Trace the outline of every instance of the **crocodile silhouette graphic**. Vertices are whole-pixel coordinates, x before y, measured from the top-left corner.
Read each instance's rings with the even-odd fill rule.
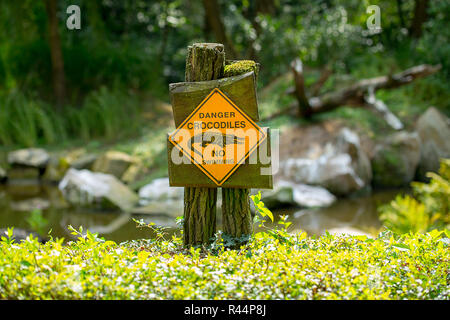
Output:
[[[189,148],[202,157],[203,157],[202,153],[196,149],[194,144],[201,143],[202,150],[206,147],[211,144],[216,145],[222,148],[228,145],[235,144],[241,144],[245,143],[245,138],[236,136],[231,134],[225,134],[218,132],[206,132],[195,135],[188,141]]]

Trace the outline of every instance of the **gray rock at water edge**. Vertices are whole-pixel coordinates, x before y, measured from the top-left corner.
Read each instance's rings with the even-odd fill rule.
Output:
[[[169,177],[159,178],[154,180],[150,183],[140,188],[139,192],[140,202],[141,205],[146,205],[151,202],[158,201],[163,201],[172,199],[176,200],[179,199],[183,199],[184,195],[184,188],[180,187],[170,187],[169,182]]]
[[[277,182],[272,190],[266,190],[262,191],[261,197],[263,201],[268,208],[274,208],[285,205],[291,205],[303,207],[326,207],[332,204],[336,200],[335,196],[325,189],[321,187],[311,186],[303,184],[298,184],[283,180]]]
[[[95,161],[98,159],[98,156],[94,154],[86,154],[84,149],[79,149],[66,153],[52,154],[47,164],[45,172],[43,176],[44,180],[55,182],[59,182],[64,176],[69,168],[74,168],[79,170],[84,169],[90,169]]]
[[[420,116],[416,123],[416,128],[421,140],[421,151],[420,160],[417,172],[419,179],[424,180],[426,172],[437,172],[439,168],[439,162],[440,158],[450,158],[450,119],[433,107],[429,107],[424,114]]]
[[[291,158],[280,163],[280,169],[285,179],[298,183],[323,187],[337,195],[346,195],[360,190],[369,184],[372,178],[370,161],[361,147],[358,135],[347,128],[343,128],[339,133],[334,143],[328,143],[323,149],[317,158]]]
[[[61,180],[64,176],[68,169],[68,167],[61,164],[60,157],[56,155],[53,155],[48,162],[46,168],[45,172],[43,176],[43,179],[48,181],[57,182]]]
[[[70,168],[59,184],[59,187],[65,199],[71,204],[84,206],[97,205],[103,208],[114,207],[119,208],[124,211],[129,211],[137,205],[139,199],[137,194],[130,189],[113,175],[101,173],[92,172],[88,170],[78,170]]]
[[[144,176],[145,169],[143,165],[140,163],[137,163],[130,165],[126,171],[125,171],[121,177],[121,181],[125,182],[127,184],[131,184],[137,181]]]
[[[134,158],[127,154],[122,152],[116,151],[108,151],[105,153],[96,160],[92,167],[92,171],[105,173],[113,175],[119,179],[120,179],[129,167],[137,161]]]
[[[419,135],[415,132],[411,132],[401,131],[387,137],[385,141],[375,147],[372,161],[373,175],[373,185],[379,187],[399,187],[408,185],[414,178],[420,158],[420,140]]]
[[[7,179],[7,174],[5,170],[1,167],[0,168],[0,183],[2,183],[6,181]]]
[[[43,149],[35,148],[29,148],[27,149],[22,149],[10,152],[7,156],[8,162],[11,166],[23,166],[41,169],[45,168],[50,158],[49,154]]]
[[[99,157],[98,155],[94,154],[84,154],[74,160],[70,163],[70,167],[76,169],[80,170],[82,169],[86,169],[90,170],[91,169],[93,165]]]
[[[350,155],[351,159],[351,164],[354,169],[356,175],[363,181],[364,185],[369,185],[372,179],[371,163],[369,158],[362,148],[360,142],[359,136],[353,131],[347,128],[343,128],[339,133],[336,140],[336,147],[339,152]]]

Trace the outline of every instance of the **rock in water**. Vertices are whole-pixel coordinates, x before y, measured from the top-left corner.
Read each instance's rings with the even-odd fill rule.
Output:
[[[169,178],[160,178],[154,180],[150,183],[144,186],[139,190],[140,204],[145,205],[152,201],[158,201],[170,199],[183,199],[184,195],[184,191],[182,187],[169,187]]]
[[[85,154],[77,158],[70,163],[70,167],[80,170],[83,169],[88,169],[90,170],[93,165],[99,157],[95,154]]]
[[[108,151],[96,160],[92,167],[92,171],[96,172],[100,172],[104,173],[111,174],[120,179],[128,168],[134,163],[137,162],[131,156],[125,153],[117,151]]]
[[[41,169],[45,168],[50,158],[49,154],[43,149],[33,148],[27,149],[22,149],[11,152],[8,155],[8,163],[13,166],[16,165],[29,167]]]
[[[425,177],[426,172],[432,171],[433,172],[437,172],[439,168],[439,158],[450,158],[450,132],[449,119],[435,108],[431,106],[417,121],[416,128],[421,140],[421,153],[418,171],[418,177],[423,180]]]
[[[125,182],[127,184],[131,184],[137,181],[141,178],[143,177],[145,170],[144,166],[140,163],[131,164],[121,177],[121,181]]]
[[[7,174],[5,170],[1,167],[0,168],[0,183],[6,181],[7,179]]]
[[[262,198],[266,206],[270,208],[275,208],[281,205],[294,205],[304,207],[326,207],[332,204],[336,200],[335,196],[325,189],[321,187],[316,187],[303,184],[298,184],[283,180],[279,180],[274,186],[273,190],[264,190],[262,193]]]
[[[80,148],[67,152],[60,152],[52,154],[51,155],[46,168],[43,178],[45,180],[54,181],[54,182],[62,180],[62,179],[69,168],[82,169],[90,169],[95,161],[98,159],[98,156],[94,154],[87,154],[85,150]]]
[[[48,162],[43,178],[44,180],[53,181],[59,181],[63,178],[65,174],[68,169],[68,165],[62,161],[61,160],[60,156],[55,154],[51,156],[49,161]]]
[[[10,152],[7,157],[9,163],[11,167],[8,171],[8,176],[11,180],[20,179],[37,179],[43,174],[48,163],[50,158],[49,154],[43,149],[31,148],[27,149],[22,149]]]
[[[401,131],[390,136],[382,143],[376,146],[374,152],[374,156],[372,160],[373,176],[373,185],[380,187],[399,187],[407,185],[414,179],[415,174],[420,158],[420,140],[419,135],[415,132],[409,132]]]
[[[174,218],[183,215],[183,207],[184,191],[182,187],[169,187],[169,178],[159,178],[144,186],[139,191],[139,198],[140,196],[139,204],[143,207],[140,207],[133,209],[132,213],[137,214],[144,214],[157,216],[162,215]]]
[[[356,174],[363,182],[365,185],[369,185],[372,179],[372,174],[371,163],[369,158],[362,148],[360,142],[359,136],[354,132],[347,128],[342,128],[337,137],[336,148],[342,153],[350,155],[351,159],[351,166],[353,167]]]
[[[113,175],[101,173],[95,173],[86,169],[82,170],[78,170],[70,168],[59,184],[59,188],[67,201],[74,205],[91,205],[96,204],[102,207],[117,207],[124,211],[128,211],[136,205],[139,199],[137,195]]]
[[[280,169],[285,179],[298,183],[320,186],[325,188],[334,194],[339,195],[346,195],[359,190],[363,188],[369,184],[372,177],[371,172],[371,164],[366,154],[361,148],[359,138],[357,134],[347,128],[343,128],[339,133],[335,142],[326,144],[317,158],[292,158],[280,163]]]

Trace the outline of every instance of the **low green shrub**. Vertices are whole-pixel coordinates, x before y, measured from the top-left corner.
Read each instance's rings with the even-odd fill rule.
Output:
[[[450,159],[441,159],[439,174],[431,172],[426,174],[430,179],[430,183],[413,182],[411,185],[413,189],[413,196],[405,195],[399,195],[390,203],[379,208],[380,214],[380,218],[386,227],[397,233],[418,232],[424,232],[436,229],[440,230],[445,229],[450,230]]]
[[[181,237],[174,236],[171,240],[152,239],[126,242],[119,244],[99,238],[94,233],[71,230],[78,235],[78,240],[64,244],[62,239],[54,239],[42,244],[31,236],[20,243],[13,242],[11,230],[0,242],[0,299],[445,299],[449,299],[450,290],[449,281],[450,262],[449,233],[436,231],[398,236],[388,231],[381,233],[375,240],[363,236],[334,236],[327,233],[319,238],[308,238],[305,233],[289,234],[283,231],[257,233],[250,242],[239,250],[227,250],[218,239],[209,250],[182,247]]]

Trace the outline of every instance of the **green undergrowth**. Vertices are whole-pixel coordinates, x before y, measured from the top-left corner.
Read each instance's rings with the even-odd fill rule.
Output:
[[[33,236],[17,244],[6,234],[0,242],[0,299],[446,299],[450,297],[449,276],[450,266],[449,233],[434,231],[427,233],[396,235],[388,231],[382,232],[375,240],[363,236],[338,236],[326,234],[318,238],[307,237],[306,233],[289,234],[282,230],[258,233],[251,238],[250,242],[239,250],[228,250],[219,236],[210,248],[185,249],[182,245],[181,237],[174,236],[169,241],[160,238],[132,241],[119,244],[99,238],[93,233],[72,229],[79,239],[63,244],[63,239],[53,239],[42,245]]]
[[[35,97],[26,95],[20,92],[0,93],[0,145],[13,148],[22,147],[32,147],[40,145],[51,146],[69,144],[85,143],[97,139],[102,139],[106,141],[112,141],[138,135],[143,123],[141,116],[143,110],[142,103],[136,95],[124,89],[118,88],[113,89],[102,87],[88,95],[80,106],[72,106],[68,105],[59,110],[47,103]]]
[[[441,159],[439,173],[428,172],[427,177],[431,179],[428,183],[418,182],[412,182],[411,185],[413,191],[413,195],[399,195],[389,203],[378,208],[380,214],[380,218],[385,226],[397,233],[406,233],[410,231],[417,232],[424,232],[436,229],[442,230],[446,229],[450,231],[450,159]]]

